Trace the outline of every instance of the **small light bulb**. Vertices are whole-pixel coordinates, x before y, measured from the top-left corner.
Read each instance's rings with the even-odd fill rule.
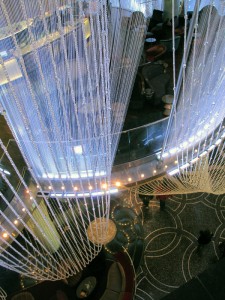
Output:
[[[116,182],[115,184],[117,187],[121,186],[121,183],[120,182]]]
[[[129,182],[132,181],[132,178],[129,177],[128,180]]]
[[[5,231],[2,236],[4,237],[2,238],[7,238],[8,236],[8,235]]]
[[[143,174],[141,174],[141,178],[144,178],[145,175]]]

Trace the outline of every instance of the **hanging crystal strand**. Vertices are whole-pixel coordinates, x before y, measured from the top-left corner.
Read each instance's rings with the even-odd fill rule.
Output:
[[[201,58],[202,58],[201,67],[202,70],[200,76],[200,83],[198,89],[198,99],[196,103],[196,110],[197,116],[199,113],[199,108],[200,97],[202,97],[203,79],[203,75],[206,71],[206,53],[208,52],[209,44],[208,40],[209,38],[210,25],[211,21],[212,13],[212,1],[211,1],[209,10],[208,15],[207,27],[206,32],[204,39],[204,43],[203,54]]]
[[[4,291],[2,287],[0,287],[0,299],[2,300],[6,300],[7,295],[5,291]]]

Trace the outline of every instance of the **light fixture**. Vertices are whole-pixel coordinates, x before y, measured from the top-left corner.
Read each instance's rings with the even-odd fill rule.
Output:
[[[191,165],[188,163],[187,163],[183,165],[179,168],[183,170],[184,169],[185,169]]]
[[[173,175],[177,174],[179,172],[179,168],[173,170],[169,172],[167,173],[172,176]]]
[[[173,148],[169,150],[170,154],[174,154],[174,153],[178,152],[179,148],[175,147],[176,148]]]
[[[8,236],[9,235],[5,232],[2,234],[3,238],[7,238]]]
[[[76,145],[78,146],[74,146],[74,152],[77,154],[82,154],[83,152],[82,146],[80,145]]]

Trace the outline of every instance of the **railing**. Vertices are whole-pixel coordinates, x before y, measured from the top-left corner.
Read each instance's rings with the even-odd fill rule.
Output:
[[[162,147],[168,122],[168,118],[164,118],[155,122],[139,127],[125,131],[121,132],[120,140],[118,146],[117,151],[115,156],[114,165],[117,165],[136,160],[144,157],[153,155],[160,151]]]

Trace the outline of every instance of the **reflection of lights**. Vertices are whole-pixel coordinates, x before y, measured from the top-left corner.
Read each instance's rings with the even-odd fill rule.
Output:
[[[164,167],[166,170],[168,166],[166,165]]]
[[[210,127],[207,123],[205,126],[204,126],[205,131],[206,130]]]
[[[121,185],[121,182],[117,182],[114,184],[118,187],[122,186]]]
[[[154,175],[157,171],[155,170],[153,170]]]
[[[143,174],[141,174],[141,178],[144,178],[145,175]]]
[[[168,151],[172,154],[173,154],[177,152],[178,152],[179,148],[176,147],[171,149]]]
[[[179,168],[183,170],[184,169],[190,166],[190,165],[191,164],[187,163],[183,165]]]
[[[179,171],[179,169],[175,169],[171,171],[167,174],[171,175],[174,175],[178,173]]]
[[[198,156],[202,157],[204,156],[209,152],[205,151],[203,152]]]
[[[38,184],[37,187],[38,188],[40,188]]]
[[[22,211],[25,212],[27,210],[24,208],[22,208]]]
[[[215,145],[211,145],[208,149],[208,151],[210,151],[214,149],[215,147]]]
[[[188,146],[188,142],[186,141],[180,144],[180,148],[184,148]]]
[[[191,163],[194,163],[200,159],[197,157],[193,159],[192,158]]]
[[[112,189],[108,191],[105,191],[87,192],[75,194],[75,193],[52,193],[51,192],[50,197],[64,197],[71,198],[76,197],[93,196],[100,196],[106,194],[113,194],[118,192],[118,189]]]
[[[76,190],[77,192],[78,188],[76,186],[73,188],[75,192]]]
[[[201,136],[203,133],[203,131],[198,131],[197,134],[199,136]]]
[[[197,153],[198,151],[198,149],[195,149],[194,152]]]
[[[10,172],[2,168],[0,168],[0,171],[8,175],[11,175]]]
[[[173,162],[176,164],[178,164],[178,161],[176,160]]]
[[[14,223],[16,226],[18,224],[18,220],[15,220]]]
[[[52,186],[49,186],[48,189],[51,190],[52,188]]]
[[[87,188],[90,190],[94,189],[93,188],[91,185]]]
[[[26,190],[26,193],[29,193],[29,190]]]
[[[193,136],[189,138],[189,141],[192,142],[195,140],[195,136]]]
[[[63,190],[66,188],[63,186],[60,188]]]
[[[218,139],[215,143],[217,145],[219,145],[222,141],[222,139]]]
[[[164,153],[163,153],[162,157],[165,158],[169,156],[169,154],[170,153],[166,152]]]
[[[106,173],[105,171],[101,171],[99,172],[93,173],[93,170],[89,170],[85,171],[81,171],[80,173],[72,173],[71,175],[65,174],[56,174],[50,173],[46,174],[42,174],[42,178],[47,178],[47,177],[51,179],[56,179],[60,178],[65,179],[70,178],[75,179],[82,178],[97,177],[106,175]]]
[[[102,188],[105,189],[107,188],[107,184],[105,183],[106,184],[102,184]]]
[[[130,178],[129,176],[128,181],[131,182],[132,180],[131,176]]]
[[[48,173],[47,176],[47,177],[51,179],[55,177],[54,176],[52,173]]]

